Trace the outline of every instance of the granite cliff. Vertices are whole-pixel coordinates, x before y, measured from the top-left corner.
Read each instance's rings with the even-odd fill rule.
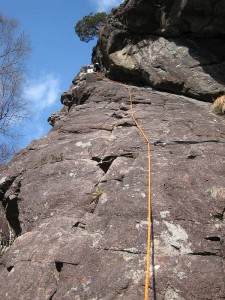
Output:
[[[151,142],[152,185],[152,261],[150,287],[150,299],[165,300],[225,299],[224,266],[225,158],[224,117],[213,114],[210,101],[224,92],[225,8],[224,1],[164,1],[130,0],[113,10],[93,52],[93,62],[98,61],[106,69],[106,74],[99,73],[85,74],[81,72],[76,76],[67,92],[63,93],[61,98],[64,108],[50,117],[48,122],[54,127],[47,136],[33,142],[18,153],[8,165],[0,167],[0,237],[1,241],[0,282],[0,299],[19,299],[88,300],[124,299],[135,300],[144,299],[147,219],[147,146],[131,117],[128,91],[121,81],[127,83],[133,96],[133,107],[135,115]]]

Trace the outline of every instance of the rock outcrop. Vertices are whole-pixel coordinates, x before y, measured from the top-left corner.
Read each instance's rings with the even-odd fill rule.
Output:
[[[96,47],[95,58],[105,60],[105,67],[110,66],[107,76],[118,80],[113,81],[101,74],[78,74],[68,91],[62,94],[61,101],[66,107],[48,119],[53,128],[47,136],[35,141],[19,152],[7,166],[0,166],[0,240],[1,244],[0,277],[0,299],[69,300],[120,299],[135,300],[144,299],[146,251],[148,174],[147,146],[131,116],[128,89],[119,80],[127,81],[133,97],[133,110],[151,143],[152,209],[152,246],[150,290],[150,300],[172,300],[225,299],[224,263],[225,161],[225,118],[212,112],[210,103],[193,99],[194,94],[179,95],[173,84],[163,87],[168,91],[161,91],[146,85],[149,81],[138,80],[136,71],[123,65],[128,62],[118,58],[119,66],[113,63],[111,54],[119,56],[118,50],[102,53]],[[114,14],[121,22],[120,32],[131,33],[122,27],[124,19],[136,35],[143,34],[145,29],[141,22],[151,22],[143,13],[152,7],[148,1],[126,1]],[[222,91],[217,83],[214,92],[208,93],[202,90],[198,97],[211,97]],[[182,21],[188,13],[185,0],[180,2]],[[153,21],[149,25],[149,31],[159,32],[159,25]],[[167,29],[161,38],[169,43],[168,36],[173,29]],[[222,39],[223,31],[218,27],[217,38]],[[180,21],[180,37],[186,34]],[[211,32],[206,30],[206,37],[211,39]],[[158,19],[155,9],[151,16]],[[172,9],[166,8],[166,17]],[[202,68],[202,74],[209,76]],[[220,1],[212,1],[219,5]],[[193,29],[193,36],[197,34]]]
[[[110,77],[126,81],[137,82],[149,85],[157,89],[185,95],[207,101],[211,101],[217,96],[225,92],[225,77],[224,73],[225,63],[225,6],[224,1],[212,0],[205,1],[183,0],[170,1],[156,0],[130,0],[123,3],[109,18],[108,22],[101,32],[99,41],[94,53],[94,59],[103,63],[108,70]]]

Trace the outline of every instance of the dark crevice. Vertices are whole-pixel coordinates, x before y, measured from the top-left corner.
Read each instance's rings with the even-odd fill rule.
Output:
[[[221,240],[220,237],[216,236],[211,236],[213,237],[205,237],[206,240],[213,241],[220,241]]]
[[[63,266],[63,262],[57,261],[55,261],[55,266],[58,273],[59,271],[59,274],[62,270]]]
[[[101,159],[98,157],[92,157],[92,161],[93,160],[97,162],[101,162]]]
[[[216,217],[214,218],[221,220],[219,221],[223,221],[224,217],[225,209],[225,207],[221,213],[219,212],[213,216]]]
[[[152,143],[154,144],[152,145],[157,146],[174,145],[189,145],[194,144],[211,143],[220,143],[225,144],[225,140],[198,140],[200,141],[196,140],[166,140],[164,141],[158,140]]]
[[[63,264],[67,265],[78,266],[79,264],[79,262],[76,263],[66,262],[64,260]]]
[[[19,216],[18,199],[16,196],[14,199],[10,200],[9,199],[5,205],[4,203],[5,211],[5,215],[8,222],[10,226],[14,231],[16,236],[18,236],[21,234],[22,230],[20,225]]]
[[[133,99],[132,104],[143,104],[152,105],[152,102],[143,100],[136,100],[138,99],[134,100]]]
[[[134,255],[139,254],[145,254],[141,252],[142,251],[136,250],[137,251],[126,249],[122,249],[108,248],[104,247],[104,248],[101,249],[105,251],[119,252],[123,252],[131,254],[136,254]]]
[[[138,157],[139,153],[135,152],[137,153],[129,152],[127,153],[121,154],[120,157],[125,157],[135,159]]]
[[[11,272],[14,267],[15,266],[9,266],[8,268],[7,266],[7,271],[10,272]]]
[[[181,246],[171,245],[174,249],[179,250],[180,250]]]
[[[124,121],[123,123],[119,123],[118,126],[127,127],[135,127],[137,126],[133,123],[127,122],[129,121]]]
[[[195,159],[196,157],[196,155],[188,155],[188,157],[186,158],[191,159]]]
[[[103,161],[105,160],[103,160],[100,164],[99,162],[99,166],[106,174],[107,172],[110,167],[112,163],[115,158],[111,158],[108,160]]]
[[[103,173],[107,173],[111,165],[116,158],[121,157],[125,157],[135,159],[138,157],[139,153],[127,152],[129,153],[120,154],[119,156],[113,155],[107,156],[101,159],[101,158],[95,156],[90,159],[97,162],[99,167],[105,172]]]
[[[79,265],[79,262],[73,263],[74,262],[59,261],[55,261],[55,266],[58,273],[60,273],[62,270],[64,265],[70,265],[75,266]]]
[[[212,252],[205,251],[203,252],[199,252],[189,253],[189,255],[198,256],[219,256],[217,254]]]
[[[111,128],[104,127],[106,128],[96,127],[89,127],[90,130],[88,131],[84,131],[84,133],[89,132],[92,130],[98,130],[112,132],[114,128],[110,127]]]
[[[98,166],[105,172],[103,173],[107,173],[107,172],[109,169],[112,163],[117,157],[118,156],[108,156],[104,157],[103,159],[101,159],[97,157],[92,157],[92,160],[96,161],[97,163],[98,161]]]
[[[63,129],[59,129],[58,132],[61,133],[77,134],[81,132],[78,130],[71,130]]]
[[[1,211],[2,225],[0,237],[0,244],[1,252],[4,253],[10,246],[14,242],[15,238],[21,234],[22,230],[20,224],[19,218],[18,195],[20,193],[21,181],[22,177],[20,177],[21,173],[16,176],[12,176],[7,178],[1,185],[1,199],[2,206],[0,209]],[[5,196],[7,192],[10,196]]]
[[[78,221],[71,227],[73,228],[77,228],[78,227],[84,229],[85,229],[86,225],[85,223]]]
[[[55,290],[49,298],[49,300],[52,300],[54,296],[57,292],[57,290]]]

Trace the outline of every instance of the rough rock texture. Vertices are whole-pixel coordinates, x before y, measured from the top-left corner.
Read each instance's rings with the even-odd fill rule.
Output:
[[[83,85],[79,87],[73,97],[74,103],[79,103],[86,99],[82,105],[72,105],[67,116],[57,120],[52,131],[46,136],[19,152],[0,176],[1,201],[6,211],[6,221],[10,226],[2,227],[5,236],[10,240],[9,227],[15,240],[1,259],[0,268],[0,299],[53,300],[72,299],[126,299],[132,300],[143,299],[145,274],[147,215],[147,150],[145,142],[134,124],[129,111],[129,99],[127,89],[122,85],[95,74],[88,75]],[[163,300],[225,299],[224,276],[224,259],[225,163],[224,118],[213,115],[209,104],[196,101],[186,97],[153,90],[148,87],[130,86],[133,96],[135,115],[147,134],[151,142],[152,176],[153,264],[150,288],[151,299]]]
[[[93,60],[98,61],[107,69],[109,77],[127,81],[143,83],[162,90],[185,95],[207,101],[211,101],[217,96],[225,92],[225,75],[224,71],[225,65],[225,2],[220,0],[174,0],[170,1],[162,0],[128,0],[111,14],[106,25],[101,32],[100,39],[93,55]]]
[[[0,165],[0,300],[104,300],[117,299],[138,300],[144,298],[147,227],[147,196],[148,176],[147,145],[131,118],[129,96],[126,86],[109,78],[127,82],[133,95],[133,107],[135,115],[151,142],[152,210],[152,249],[150,291],[150,300],[180,300],[225,299],[224,249],[225,223],[225,118],[212,113],[211,104],[197,100],[211,101],[215,97],[224,92],[225,30],[225,6],[222,0],[169,1],[163,0],[130,0],[114,10],[102,32],[101,37],[93,54],[93,60],[98,60],[106,70],[107,79],[102,73],[86,74],[82,70],[73,80],[69,90],[63,93],[61,99],[64,108],[49,117],[48,121],[53,127],[49,134],[20,151],[8,165]]]

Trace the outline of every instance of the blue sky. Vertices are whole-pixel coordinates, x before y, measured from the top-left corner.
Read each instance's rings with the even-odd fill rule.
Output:
[[[95,40],[88,43],[81,42],[74,32],[74,26],[78,20],[92,12],[103,11],[109,12],[112,7],[116,7],[124,1],[122,0],[40,0],[36,1],[30,0],[1,0],[0,5],[0,11],[4,16],[16,18],[19,22],[21,31],[24,31],[28,35],[32,50],[27,66],[27,75],[29,84],[25,92],[26,97],[33,112],[32,117],[26,122],[19,126],[24,136],[20,141],[19,148],[24,147],[32,141],[48,133],[51,128],[47,122],[47,118],[54,112],[61,108],[60,97],[63,91],[68,89],[72,80],[79,71],[81,66],[85,65],[90,63],[92,49],[96,42]]]

